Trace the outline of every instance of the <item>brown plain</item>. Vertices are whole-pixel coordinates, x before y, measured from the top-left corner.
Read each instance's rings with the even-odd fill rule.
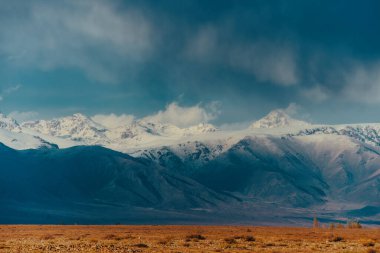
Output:
[[[9,225],[0,226],[0,252],[104,252],[218,252],[325,252],[356,252],[371,253],[380,252],[380,228],[349,229],[345,228],[334,229],[281,227],[218,226],[125,226],[121,225],[109,226],[69,226]]]

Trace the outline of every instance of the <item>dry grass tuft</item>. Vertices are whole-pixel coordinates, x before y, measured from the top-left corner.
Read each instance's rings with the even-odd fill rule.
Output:
[[[245,239],[245,241],[250,242],[256,241],[255,237],[251,236],[246,236]]]
[[[150,247],[146,244],[142,243],[140,243],[132,245],[135,247],[142,248],[148,248]]]
[[[235,238],[225,238],[224,241],[229,244],[236,244],[237,242]]]
[[[207,238],[200,234],[193,234],[191,235],[186,236],[186,239],[189,241],[193,240],[194,241],[200,240],[204,240]]]
[[[365,242],[364,241],[363,246],[367,247],[371,247],[375,246],[375,242],[371,241],[366,241],[368,242]]]
[[[340,236],[335,236],[331,238],[330,241],[333,242],[340,242],[344,240],[344,238]]]

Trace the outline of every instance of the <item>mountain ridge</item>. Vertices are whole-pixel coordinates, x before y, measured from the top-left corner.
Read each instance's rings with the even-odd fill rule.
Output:
[[[62,212],[72,212],[70,219],[80,219],[77,214],[90,211],[92,205],[99,205],[97,216],[102,217],[102,210],[110,208],[111,213],[116,212],[112,206],[118,206],[116,221],[124,216],[119,213],[121,209],[132,210],[124,214],[135,216],[139,207],[145,210],[139,217],[144,220],[159,211],[168,221],[172,222],[177,219],[169,213],[174,211],[183,218],[192,213],[196,218],[219,217],[219,222],[228,222],[253,218],[262,224],[273,220],[275,214],[277,222],[289,224],[286,216],[292,216],[295,220],[310,219],[311,211],[329,219],[343,219],[349,213],[355,213],[366,222],[371,223],[380,221],[380,213],[365,213],[366,207],[380,207],[380,148],[361,143],[347,136],[324,135],[325,139],[314,136],[266,136],[246,137],[212,159],[200,161],[199,150],[209,155],[208,147],[199,142],[194,151],[171,161],[173,163],[160,163],[161,155],[157,160],[146,157],[132,157],[126,154],[97,146],[80,146],[62,149],[15,150],[0,144],[0,166],[3,177],[0,181],[0,202],[9,209],[18,212],[21,204],[24,213],[32,203],[38,210],[37,216],[44,215],[43,206]],[[3,220],[12,214],[1,210]],[[333,141],[340,143],[340,147],[329,145]],[[263,215],[268,208],[273,211],[269,214]],[[80,211],[78,203],[85,209]]]
[[[324,125],[312,124],[292,118],[283,110],[274,110],[261,119],[252,123],[248,128],[243,130],[227,131],[221,130],[210,124],[204,123],[184,128],[180,128],[174,125],[147,121],[143,119],[141,120],[135,120],[128,124],[112,128],[108,128],[100,124],[93,121],[90,117],[80,114],[49,120],[40,120],[24,122],[20,124],[15,120],[4,115],[0,116],[0,129],[16,133],[22,133],[26,135],[31,135],[31,138],[37,137],[47,142],[53,143],[62,148],[79,145],[99,145],[123,152],[134,152],[142,148],[147,148],[184,143],[189,140],[191,141],[196,140],[202,141],[210,139],[237,139],[242,138],[245,136],[253,136],[262,134],[273,135],[306,135],[322,133],[333,134],[348,135],[362,141],[376,145],[380,142],[380,124],[358,124],[336,125]],[[33,147],[38,149],[38,144]],[[7,142],[11,147],[12,143]],[[20,148],[15,145],[14,148]]]
[[[88,196],[82,200],[87,213],[91,205],[102,205],[94,215],[99,216],[103,207],[121,218],[125,207],[134,210],[126,214],[135,217],[138,208],[145,209],[140,219],[147,219],[158,212],[174,221],[173,211],[184,219],[191,213],[193,220],[214,218],[228,222],[253,218],[264,224],[274,217],[268,217],[267,209],[271,209],[280,222],[291,222],[284,217],[290,216],[308,220],[311,212],[318,213],[328,219],[341,219],[349,214],[358,214],[366,223],[380,222],[380,207],[380,166],[380,124],[334,125],[319,125],[287,124],[294,122],[274,119],[273,124],[266,124],[264,128],[252,128],[236,131],[224,131],[207,124],[201,124],[193,127],[179,128],[173,125],[135,120],[129,125],[111,129],[92,123],[90,118],[83,115],[76,115],[54,121],[20,124],[21,131],[11,131],[8,123],[0,132],[0,143],[5,143],[0,148],[5,152],[0,161],[3,172],[20,170],[20,174],[12,174],[13,183],[4,178],[0,190],[0,200],[11,210],[20,211],[10,203],[12,198],[3,198],[21,191],[11,187],[19,185],[18,179],[25,184],[24,174],[36,179],[27,187],[32,194],[35,185],[36,191],[33,196],[23,191],[24,199],[33,201],[33,205],[48,203],[55,209],[60,201],[53,189],[47,192],[40,190],[54,181],[56,185],[67,181],[69,187],[60,187],[61,193],[69,197],[62,202],[65,212],[72,209],[76,216],[79,211],[73,201],[79,196]],[[45,129],[38,131],[32,128],[40,125],[54,128],[52,133]],[[25,168],[38,172],[34,175],[24,172]],[[39,195],[48,202],[40,202],[35,199]],[[94,196],[101,202],[95,202],[89,196]],[[16,200],[21,195],[13,195]],[[120,206],[116,211],[112,206]],[[3,122],[15,122],[8,119]],[[120,184],[124,180],[128,185]],[[20,199],[19,205],[24,208]],[[63,181],[57,182],[61,176]]]

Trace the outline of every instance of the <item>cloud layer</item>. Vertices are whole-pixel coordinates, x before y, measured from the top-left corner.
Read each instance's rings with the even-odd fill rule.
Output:
[[[110,114],[99,114],[95,115],[92,117],[91,118],[94,122],[98,123],[108,128],[115,128],[128,125],[132,123],[135,119],[136,118],[132,115],[128,115],[124,114],[118,115],[112,113]]]
[[[175,125],[179,127],[186,127],[196,125],[200,123],[206,123],[213,120],[218,116],[219,112],[215,103],[212,103],[207,109],[202,107],[198,104],[194,106],[186,107],[179,106],[177,102],[172,102],[163,110],[158,111],[157,113],[143,118],[143,120],[147,121],[163,123],[169,123]]]
[[[20,6],[14,3],[14,8],[24,15],[10,16],[0,25],[1,32],[0,41],[0,52],[7,57],[9,63],[28,67],[32,66],[46,70],[58,68],[77,68],[85,72],[89,78],[106,82],[116,82],[120,80],[120,71],[127,71],[133,65],[145,60],[151,52],[153,46],[153,29],[151,23],[139,10],[131,9],[120,10],[114,1],[90,0],[76,1],[65,0],[57,2],[51,2],[31,1]]]
[[[277,42],[266,39],[258,39],[251,41],[238,40],[226,37],[225,32],[229,32],[227,27],[208,25],[199,29],[193,36],[189,38],[187,46],[185,49],[185,55],[189,58],[205,63],[222,64],[238,70],[243,71],[254,76],[259,82],[271,82],[275,84],[287,86],[297,84],[298,80],[297,73],[296,53],[290,44],[285,41],[281,41]]]
[[[380,102],[380,34],[376,32],[380,27],[380,2],[375,0],[358,1],[344,1],[306,2],[301,0],[251,1],[195,1],[180,3],[173,1],[72,0],[52,1],[33,0],[27,1],[15,0],[0,3],[0,84],[23,84],[22,91],[12,93],[12,99],[7,99],[6,87],[1,87],[0,95],[3,99],[0,109],[7,112],[18,111],[39,111],[42,117],[61,116],[75,107],[87,115],[97,114],[100,105],[105,113],[117,112],[121,117],[120,122],[129,121],[128,112],[135,110],[137,115],[148,115],[157,121],[172,122],[183,126],[195,122],[213,120],[220,125],[238,121],[245,122],[258,117],[275,108],[283,108],[294,101],[324,122],[355,122],[359,120],[371,121],[378,116],[378,106]],[[217,112],[202,106],[189,107],[187,111],[177,104],[169,104],[181,95],[181,104],[193,105],[199,102],[220,101],[223,105],[223,114],[216,118]],[[109,116],[103,115],[96,120],[116,121],[117,115]],[[190,118],[181,117],[186,112]]]
[[[180,106],[177,102],[173,102],[168,104],[164,110],[160,110],[156,113],[142,118],[138,118],[133,115],[122,114],[118,115],[113,113],[109,114],[97,114],[90,118],[95,122],[108,128],[115,128],[124,126],[129,125],[133,122],[137,120],[141,120],[149,122],[167,124],[172,124],[181,128],[188,127],[196,125],[200,123],[206,123],[216,119],[220,113],[219,109],[220,105],[216,102],[211,103],[203,107],[200,103],[193,106]]]

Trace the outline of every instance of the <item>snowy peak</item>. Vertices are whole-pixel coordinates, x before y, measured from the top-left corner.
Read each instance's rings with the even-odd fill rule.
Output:
[[[111,139],[117,141],[124,141],[131,140],[138,141],[151,140],[152,138],[169,137],[177,136],[181,133],[181,129],[173,125],[169,124],[163,124],[154,122],[150,122],[142,120],[137,120],[139,121],[134,121],[130,124],[112,129],[108,129],[107,136]]]
[[[92,141],[99,139],[104,138],[104,133],[106,129],[100,125],[96,123],[89,118],[81,114],[78,113],[71,116],[50,120],[41,120],[26,122],[22,124],[22,127],[30,129],[43,134],[52,136],[57,137],[69,138],[69,139],[82,141],[91,140],[90,143],[95,143]]]
[[[306,127],[310,125],[309,123],[299,120],[294,119],[287,114],[284,110],[275,110],[271,112],[263,118],[253,123],[250,127],[251,129],[262,128],[271,128],[290,127]]]
[[[217,128],[210,124],[205,123],[201,123],[197,125],[185,128],[181,128],[176,126],[172,124],[155,122],[143,120],[139,120],[134,122],[130,125],[122,127],[125,136],[135,136],[145,134],[156,136],[168,137],[181,136],[190,136],[207,133],[211,133],[217,131]]]
[[[184,130],[184,135],[187,136],[195,135],[200,134],[210,133],[218,131],[218,129],[214,126],[212,124],[204,123],[200,123],[200,124],[186,128]]]
[[[21,128],[17,121],[12,118],[8,117],[2,113],[0,113],[0,129],[2,129],[13,132],[21,132]]]
[[[148,133],[151,134],[161,136],[169,136],[176,135],[180,134],[181,130],[180,128],[176,126],[171,124],[154,122],[152,121],[140,120],[135,123],[138,125]]]
[[[74,141],[79,145],[98,145],[115,148],[119,150],[123,150],[127,147],[154,142],[159,143],[166,143],[167,140],[175,140],[183,137],[194,136],[202,134],[215,132],[217,130],[214,126],[205,123],[186,128],[181,128],[169,123],[163,123],[151,121],[145,119],[135,120],[125,125],[117,127],[109,128],[94,121],[90,118],[84,115],[78,113],[73,115],[65,117],[49,120],[41,120],[26,122],[21,125],[22,129],[34,134],[41,134],[45,137],[48,136],[66,140]]]

